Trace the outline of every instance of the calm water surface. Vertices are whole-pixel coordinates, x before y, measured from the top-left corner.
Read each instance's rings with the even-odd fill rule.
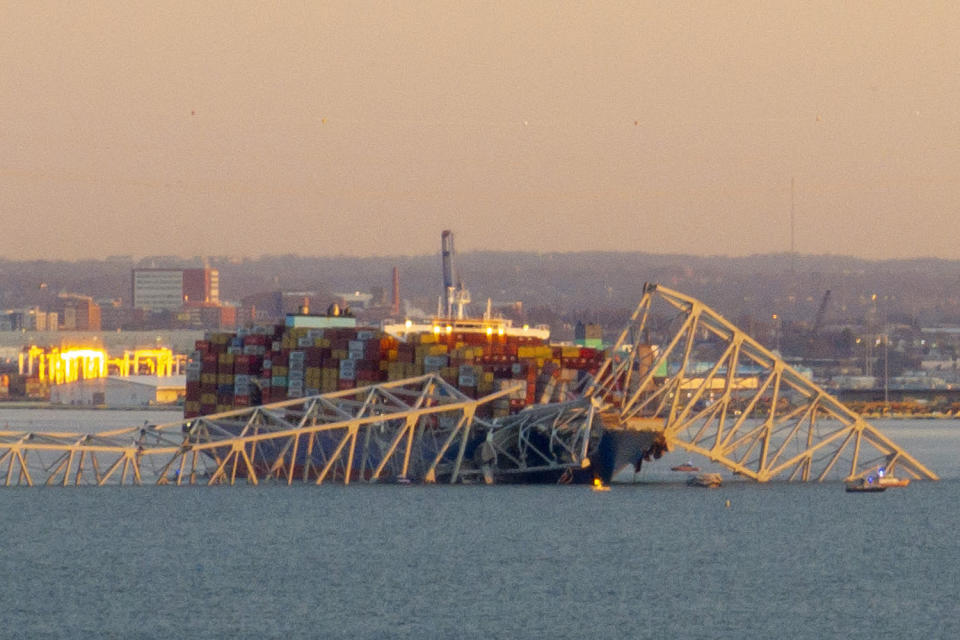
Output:
[[[960,638],[958,511],[960,421],[877,421],[877,426],[944,478],[878,494],[845,494],[839,484],[811,485],[731,483],[718,490],[688,488],[657,469],[644,472],[644,482],[597,494],[584,487],[498,487],[338,486],[27,488],[0,489],[0,563],[7,583],[0,593],[1,635],[8,637],[212,637],[449,638]],[[129,422],[110,427],[143,424],[144,414],[133,412]]]

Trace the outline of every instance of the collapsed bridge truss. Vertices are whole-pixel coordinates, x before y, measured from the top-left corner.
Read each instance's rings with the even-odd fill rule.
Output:
[[[802,481],[856,478],[883,466],[913,478],[936,479],[936,475],[859,416],[701,302],[659,285],[646,285],[642,300],[595,376],[587,380],[583,392],[563,402],[531,406],[517,414],[493,420],[477,416],[493,414],[485,408],[515,391],[509,387],[475,400],[434,374],[169,423],[87,434],[0,431],[0,485],[198,484],[367,482],[582,481],[597,473],[604,434],[647,434],[653,437],[624,439],[644,443],[635,454],[649,458],[651,446],[695,452],[747,479]]]
[[[476,418],[477,408],[514,391],[511,387],[478,400],[468,397],[436,375],[425,376],[196,418],[170,424],[145,426],[91,434],[67,433],[33,433],[0,431],[0,477],[5,485],[207,484],[233,484],[239,480],[254,484],[267,480],[286,483],[294,482],[409,481],[465,481],[471,473],[464,463],[467,446],[481,427],[489,428],[489,423]]]
[[[622,425],[637,421],[661,430],[667,447],[699,454],[742,476],[761,482],[777,479],[806,481],[855,478],[869,474],[881,466],[917,479],[937,479],[937,476],[865,420],[702,302],[659,285],[647,284],[639,304],[587,392],[618,414]]]

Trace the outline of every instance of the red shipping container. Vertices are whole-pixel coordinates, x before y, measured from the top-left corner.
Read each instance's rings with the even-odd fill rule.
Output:
[[[319,347],[310,347],[305,350],[304,362],[306,367],[321,367],[324,359],[323,349]]]
[[[250,368],[250,360],[251,356],[247,355],[238,355],[235,356],[233,372],[236,374],[248,375],[251,373]]]
[[[216,373],[218,366],[218,355],[215,353],[207,353],[203,355],[201,366],[201,373]]]
[[[379,371],[379,361],[369,360],[357,360],[356,363],[356,370],[360,372]]]

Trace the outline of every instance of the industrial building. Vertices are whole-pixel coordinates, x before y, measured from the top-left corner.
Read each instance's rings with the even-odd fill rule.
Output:
[[[59,327],[58,316],[57,312],[47,312],[38,307],[29,308],[0,314],[0,331],[57,331]]]
[[[180,310],[186,303],[219,304],[219,270],[209,268],[193,269],[166,269],[148,268],[146,269],[134,269],[132,273],[132,299],[134,308],[152,311],[169,310]]]
[[[88,296],[72,294],[60,294],[57,299],[55,307],[56,311],[59,315],[59,330],[101,331],[101,310],[99,305]]]
[[[154,376],[110,377],[82,380],[60,385],[52,385],[50,392],[50,403],[75,406],[105,406],[111,408],[139,408],[160,405],[175,405],[184,398],[186,383],[185,375],[162,377]]]

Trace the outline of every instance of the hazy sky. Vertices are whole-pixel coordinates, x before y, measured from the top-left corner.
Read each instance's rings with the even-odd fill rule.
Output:
[[[960,257],[960,4],[953,2],[525,2],[419,1],[279,2],[50,2],[0,0],[0,256],[15,259],[96,257],[109,255],[418,254],[438,251],[442,228],[455,229],[458,248],[554,251],[598,249],[738,255],[790,250],[791,177],[795,180],[795,250],[884,258],[921,256]]]

